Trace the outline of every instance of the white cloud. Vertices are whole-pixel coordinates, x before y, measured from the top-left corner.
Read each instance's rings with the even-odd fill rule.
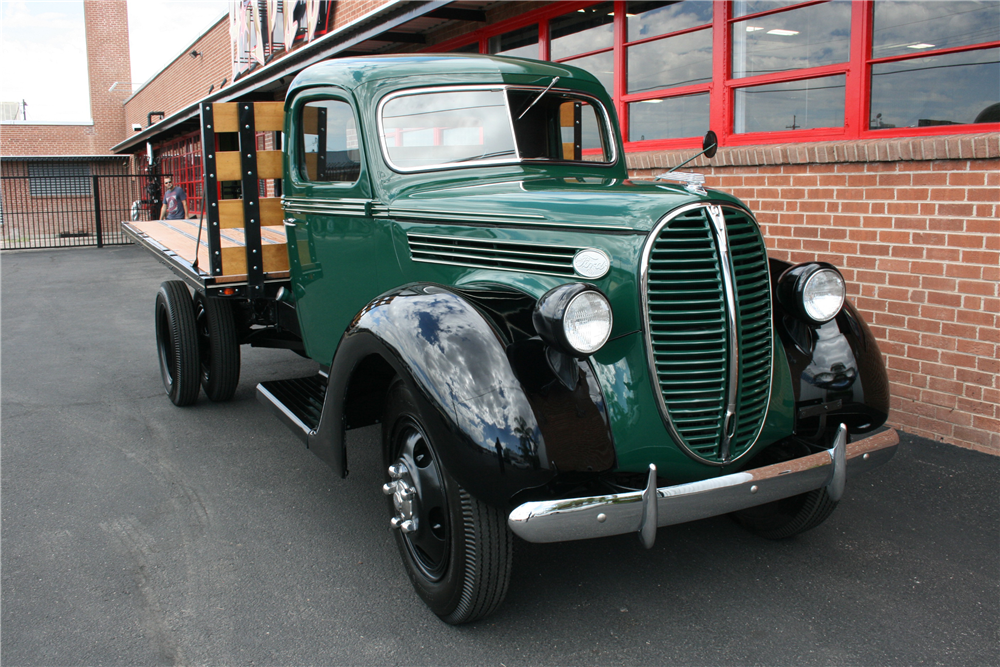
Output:
[[[90,112],[83,5],[82,0],[0,0],[0,95],[0,101],[26,101],[28,121],[61,122],[84,122],[90,120]],[[130,56],[132,68],[132,82],[138,87],[165,66],[193,41],[229,10],[229,0],[128,0]]]
[[[4,101],[27,101],[26,113],[28,121],[48,121],[77,122],[90,120],[90,111],[82,1],[68,2],[32,2],[4,0],[0,5],[0,58],[4,64],[0,71],[0,98]]]
[[[229,12],[230,0],[128,0],[128,10],[132,80],[137,87],[151,78],[168,64],[222,16]]]

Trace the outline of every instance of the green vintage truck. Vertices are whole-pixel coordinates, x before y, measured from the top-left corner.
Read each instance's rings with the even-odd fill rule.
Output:
[[[381,423],[387,511],[408,576],[425,603],[448,624],[474,621],[494,611],[507,593],[514,536],[539,543],[634,533],[650,548],[658,527],[724,514],[766,538],[784,538],[814,527],[830,516],[852,476],[889,460],[899,443],[895,431],[882,427],[889,410],[888,382],[879,349],[865,322],[845,297],[845,282],[835,267],[817,262],[795,265],[768,258],[758,224],[745,204],[722,192],[705,190],[696,174],[670,173],[651,181],[630,180],[611,99],[596,78],[575,67],[511,58],[446,54],[337,59],[308,67],[292,81],[285,102],[202,105],[206,214],[202,220],[128,222],[128,232],[182,278],[163,283],[156,297],[155,324],[162,380],[169,398],[180,407],[195,402],[202,388],[213,402],[231,399],[238,383],[241,344],[286,348],[319,362],[318,375],[260,384],[257,395],[339,476],[349,471],[345,430]],[[282,131],[284,150],[256,151],[255,132]],[[281,185],[264,192],[258,185],[269,178]]]

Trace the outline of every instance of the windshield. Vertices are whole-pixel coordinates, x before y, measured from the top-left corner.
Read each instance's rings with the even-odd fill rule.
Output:
[[[606,114],[597,99],[577,93],[537,88],[436,90],[407,93],[391,97],[382,104],[379,120],[382,147],[389,164],[399,172],[527,161],[610,163],[614,161],[613,143],[610,139]]]

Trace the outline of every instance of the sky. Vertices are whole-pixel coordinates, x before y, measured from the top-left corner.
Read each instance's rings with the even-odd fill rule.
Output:
[[[28,122],[88,122],[90,117],[82,0],[0,0],[0,84],[0,101],[26,101]],[[229,9],[229,0],[127,0],[132,78],[133,89],[137,88],[170,62]]]

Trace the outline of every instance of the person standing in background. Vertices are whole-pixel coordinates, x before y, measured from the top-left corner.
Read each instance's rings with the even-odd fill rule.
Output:
[[[171,176],[164,179],[164,192],[162,200],[163,203],[161,208],[160,219],[167,219],[171,220],[184,219],[188,218],[188,209],[186,193],[179,185],[174,188]]]

